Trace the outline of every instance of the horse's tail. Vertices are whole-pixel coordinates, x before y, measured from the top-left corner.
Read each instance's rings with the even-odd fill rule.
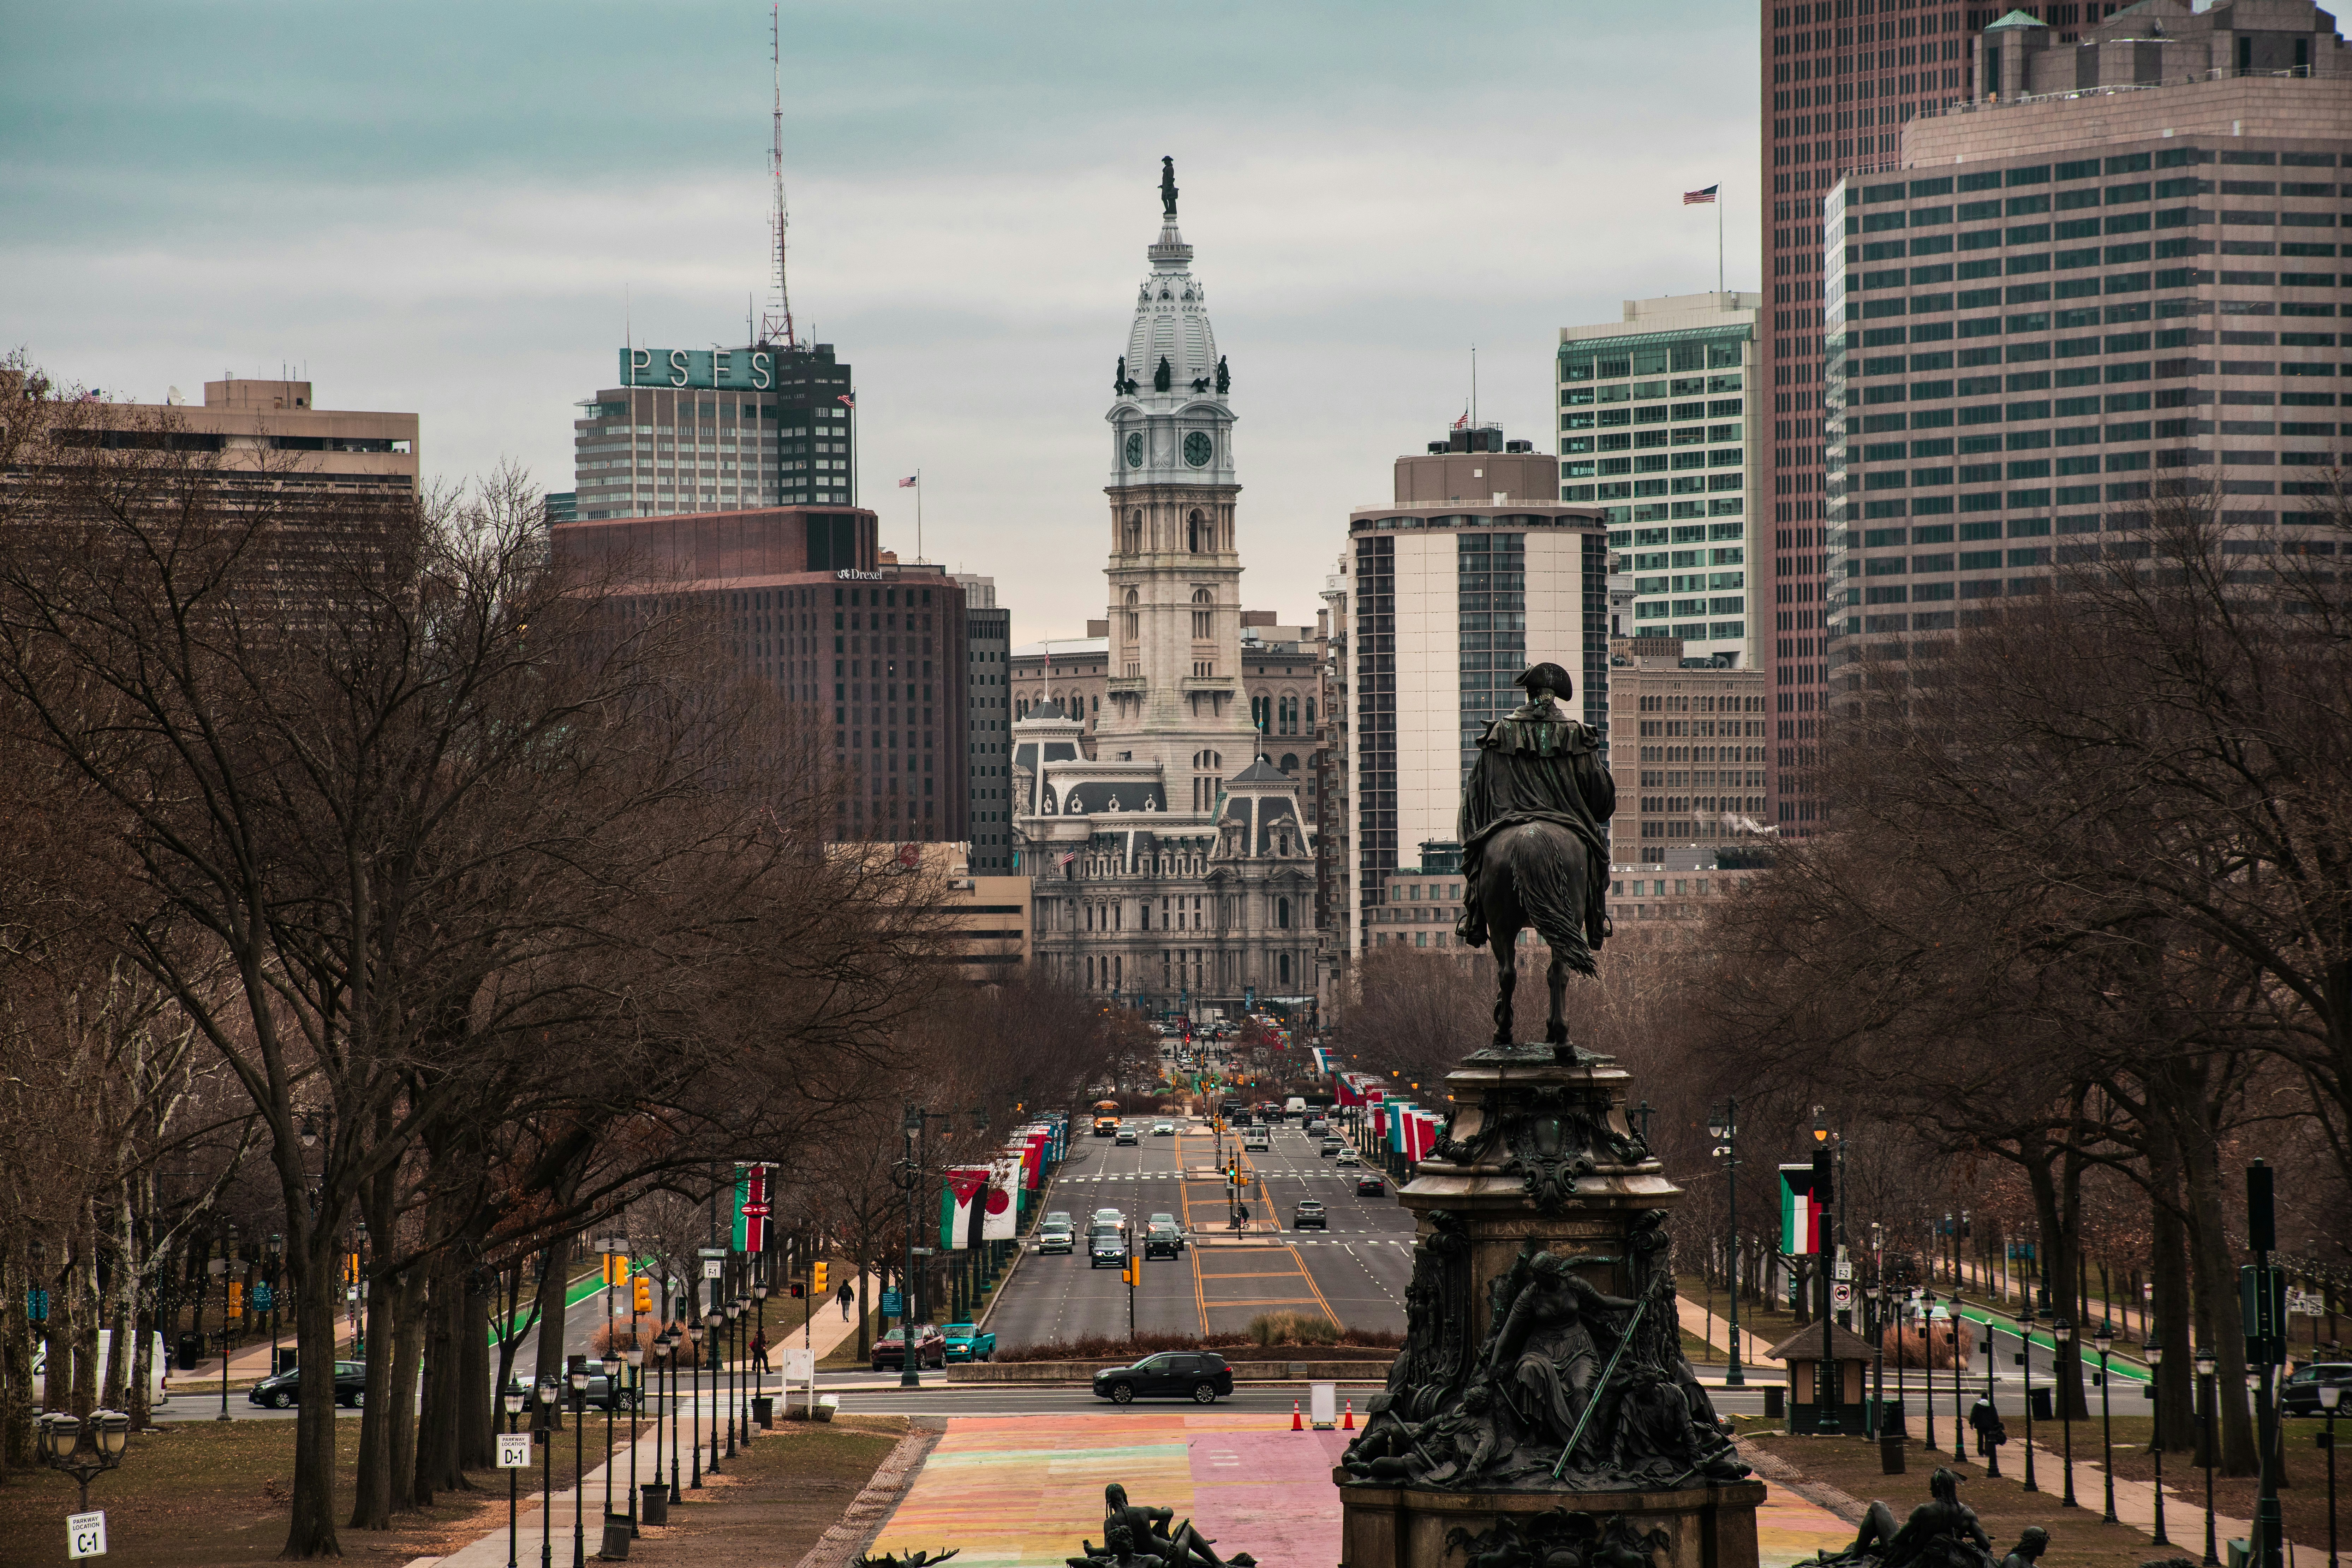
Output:
[[[1564,828],[1529,824],[1507,835],[1514,851],[1500,858],[1500,867],[1522,911],[1559,960],[1576,972],[1590,976],[1597,975],[1597,965],[1585,936],[1584,894],[1573,869],[1589,866],[1584,844]],[[1567,854],[1550,853],[1546,841],[1555,835],[1565,844]]]

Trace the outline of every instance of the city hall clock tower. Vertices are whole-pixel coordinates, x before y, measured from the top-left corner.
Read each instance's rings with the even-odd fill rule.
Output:
[[[1193,251],[1179,232],[1172,159],[1162,159],[1160,232],[1147,252],[1150,270],[1139,288],[1127,348],[1115,374],[1114,400],[1105,416],[1110,434],[1108,687],[1096,740],[1099,756],[1158,762],[1172,784],[1192,772],[1213,775],[1238,773],[1255,754],[1255,742],[1240,678],[1240,581],[1228,366],[1217,351],[1202,286],[1190,270]]]

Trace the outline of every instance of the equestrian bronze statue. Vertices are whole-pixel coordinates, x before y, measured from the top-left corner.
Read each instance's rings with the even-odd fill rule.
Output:
[[[1531,927],[1550,950],[1547,1042],[1557,1047],[1569,1044],[1564,999],[1569,972],[1596,975],[1595,952],[1605,938],[1606,826],[1614,809],[1614,784],[1601,758],[1599,731],[1571,718],[1563,704],[1574,688],[1562,667],[1545,661],[1523,672],[1514,683],[1527,689],[1528,702],[1488,725],[1479,740],[1479,757],[1464,788],[1459,824],[1463,847],[1464,905],[1456,929],[1465,946],[1492,945],[1498,973],[1495,1042],[1512,1044],[1517,944],[1521,931]]]

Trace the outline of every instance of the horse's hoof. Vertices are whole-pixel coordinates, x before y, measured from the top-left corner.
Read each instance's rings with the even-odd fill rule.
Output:
[[[1547,1028],[1546,1043],[1556,1047],[1569,1044],[1569,1035],[1563,1024]]]

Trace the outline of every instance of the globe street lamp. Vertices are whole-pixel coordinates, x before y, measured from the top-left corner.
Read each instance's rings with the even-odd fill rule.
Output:
[[[2070,1319],[2060,1317],[2053,1323],[2053,1381],[2062,1423],[2063,1483],[2062,1507],[2079,1507],[2074,1492],[2071,1454],[2071,1409],[2070,1390],[2058,1381],[2060,1370],[2065,1365],[2064,1352],[2073,1341],[2074,1325]],[[2079,1388],[2079,1365],[2077,1362],[2075,1378]]]
[[[2102,1394],[2102,1430],[2105,1479],[2105,1503],[2103,1518],[2105,1522],[2118,1522],[2115,1503],[2110,1394],[2111,1380],[2109,1355],[2115,1338],[2114,1323],[2103,1319],[2100,1327],[2094,1334],[2092,1342],[2100,1361],[2099,1379]]]
[[[606,1393],[604,1515],[608,1527],[613,1516],[613,1423],[614,1412],[622,1396],[618,1374],[623,1363],[618,1352],[608,1347],[602,1359],[601,1367],[606,1382]]]
[[[573,1568],[584,1568],[584,1414],[589,1374],[585,1355],[572,1358],[567,1373],[575,1436],[574,1496],[575,1502]]]
[[[2326,1427],[2319,1443],[2327,1451],[2328,1542],[2328,1568],[2337,1568],[2336,1492],[2334,1429],[2336,1410],[2344,1390],[2342,1384],[2326,1380],[2324,1376],[2317,1388],[2317,1395],[2326,1417]]]
[[[2215,1376],[2218,1359],[2211,1348],[2200,1345],[2194,1353],[2193,1364],[2198,1381],[2200,1435],[2205,1474],[2205,1542],[2203,1563],[2218,1565],[2219,1560],[2215,1551],[2215,1531],[2213,1507],[2214,1429],[2218,1392]]]
[[[2158,1545],[2170,1545],[2166,1532],[2164,1510],[2164,1494],[2161,1468],[2164,1449],[2161,1422],[2163,1405],[2156,1376],[2164,1358],[2164,1350],[2156,1332],[2151,1328],[2145,1342],[2143,1353],[2151,1372],[2151,1390],[2158,1394],[2152,1427],[2151,1450],[2155,1467],[2153,1543]]]
[[[707,1473],[719,1473],[719,1429],[718,1418],[718,1407],[720,1397],[719,1369],[714,1362],[711,1377],[713,1404],[710,1451],[706,1468]],[[711,1346],[714,1357],[723,1354],[720,1339],[720,1331],[727,1319],[724,1311],[715,1301],[704,1313],[704,1342]]]
[[[1717,1145],[1713,1152],[1724,1162],[1727,1183],[1730,1290],[1728,1323],[1728,1361],[1726,1386],[1743,1386],[1745,1382],[1740,1363],[1739,1319],[1740,1260],[1739,1235],[1737,1223],[1737,1172],[1739,1164],[1736,1152],[1736,1098],[1728,1098],[1721,1110],[1710,1118],[1708,1130]]]
[[[2032,1330],[2034,1312],[2032,1294],[2029,1285],[2018,1315],[2018,1331],[2020,1342],[2019,1362],[2022,1370],[2025,1431],[2023,1490],[2038,1491],[2033,1438],[2033,1411],[2031,1356],[2032,1349]]]
[[[509,1553],[507,1568],[518,1568],[518,1544],[519,1468],[509,1468]],[[525,1404],[526,1394],[519,1386],[510,1386],[502,1393],[502,1402],[508,1417],[507,1433],[513,1434],[515,1427],[515,1420]]]
[[[699,1350],[706,1331],[698,1319],[689,1321],[686,1332],[693,1352],[689,1373],[689,1388],[688,1398],[693,1426],[690,1452],[688,1489],[701,1489],[702,1454],[699,1415],[701,1361]],[[675,1466],[674,1462],[673,1492],[676,1489]]]
[[[80,1512],[88,1512],[88,1486],[97,1475],[119,1467],[127,1447],[131,1418],[124,1413],[99,1408],[85,1421],[63,1411],[42,1415],[37,1426],[38,1456],[44,1464],[70,1475],[79,1483]]]
[[[666,1361],[667,1375],[667,1410],[669,1432],[669,1480],[665,1503],[665,1523],[667,1507],[682,1503],[679,1468],[680,1425],[677,1419],[678,1400],[677,1385],[678,1329],[674,1323],[666,1326],[657,1342]],[[656,1451],[656,1479],[659,1479],[659,1447]]]
[[[632,1538],[638,1536],[638,1506],[637,1454],[642,1410],[645,1403],[643,1370],[646,1350],[634,1342],[624,1354],[631,1373],[630,1381],[633,1390],[632,1414],[631,1473],[628,1488],[628,1511]],[[656,1429],[656,1460],[659,1453],[658,1424]],[[633,1342],[635,1336],[633,1320]]]
[[[727,1413],[726,1442],[727,1458],[735,1458],[738,1452],[737,1443],[738,1384],[741,1358],[738,1342],[742,1305],[740,1298],[729,1300],[725,1307],[729,1354],[726,1365]]]
[[[1901,1310],[1905,1317],[1906,1342],[1910,1327],[1916,1327],[1920,1339],[1926,1390],[1925,1405],[1926,1426],[1924,1450],[1930,1453],[1938,1451],[1936,1431],[1935,1390],[1932,1363],[1932,1319],[1928,1311],[1933,1303],[1933,1291],[1915,1291]]]
[[[548,1424],[548,1414],[554,1409],[561,1384],[551,1375],[542,1377],[536,1384],[537,1401],[534,1435],[544,1446],[541,1518],[542,1531],[541,1568],[552,1568],[552,1429]]]

